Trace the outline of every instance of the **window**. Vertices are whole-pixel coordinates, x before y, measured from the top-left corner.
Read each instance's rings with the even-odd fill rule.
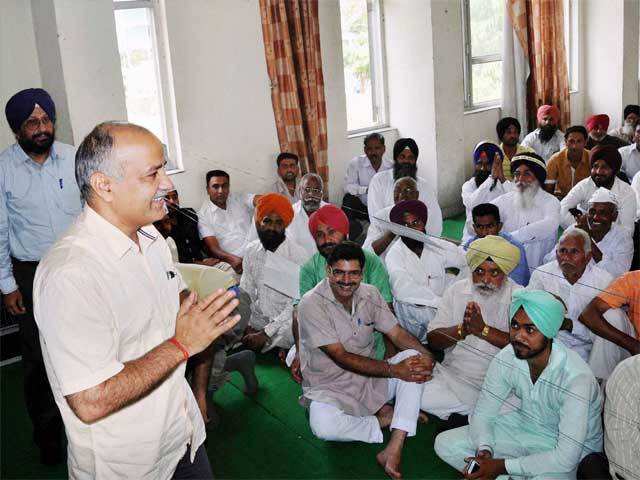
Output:
[[[464,69],[465,109],[472,109],[498,105],[501,99],[502,79],[502,40],[503,36],[504,0],[462,0],[464,48]]]
[[[351,134],[387,126],[387,108],[384,72],[384,49],[381,32],[382,26],[381,0],[340,0],[341,27],[347,118],[348,129]]]
[[[124,86],[128,121],[141,125],[153,132],[165,145],[168,158],[167,172],[182,170],[182,162],[173,89],[163,4],[162,0],[114,0],[114,11],[117,40]]]
[[[564,0],[564,32],[565,46],[567,61],[567,68],[569,80],[569,88],[570,92],[578,91],[579,87],[578,83],[579,71],[579,44],[578,40],[579,24],[579,12],[580,4],[579,0]]]

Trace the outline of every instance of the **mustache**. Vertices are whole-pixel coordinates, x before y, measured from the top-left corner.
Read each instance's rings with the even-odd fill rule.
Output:
[[[337,282],[337,286],[338,285],[342,287],[352,287],[356,285],[354,282]]]
[[[526,349],[529,349],[529,347],[521,343],[516,341],[512,341],[511,343],[513,347],[518,347]]]
[[[161,190],[157,192],[152,199],[153,201],[161,199],[166,199],[166,195],[172,190]]]

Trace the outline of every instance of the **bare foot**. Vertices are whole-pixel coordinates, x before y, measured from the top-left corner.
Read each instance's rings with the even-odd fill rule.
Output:
[[[420,411],[419,414],[418,422],[423,424],[427,424],[429,420],[427,413],[423,411]]]
[[[380,428],[383,429],[390,426],[392,421],[393,415],[393,408],[390,404],[386,404],[375,414],[380,425]]]
[[[401,458],[400,454],[391,454],[386,449],[376,454],[376,459],[379,465],[384,469],[386,474],[390,477],[394,479],[398,479],[402,478],[400,467]]]

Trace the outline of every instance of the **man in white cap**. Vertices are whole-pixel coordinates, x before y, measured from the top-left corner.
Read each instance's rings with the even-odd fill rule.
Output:
[[[633,254],[633,240],[631,232],[617,223],[618,213],[618,201],[615,194],[606,188],[601,187],[589,198],[588,209],[585,214],[581,216],[575,226],[586,232],[590,239],[590,246],[592,258],[599,268],[606,271],[615,278],[630,270]],[[546,263],[555,260],[555,251],[549,253],[545,258]]]

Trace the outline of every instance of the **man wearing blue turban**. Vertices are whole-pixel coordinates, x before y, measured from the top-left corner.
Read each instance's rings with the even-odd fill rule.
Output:
[[[564,306],[556,297],[542,290],[518,290],[513,293],[510,308],[510,344],[494,356],[488,369],[470,425],[441,433],[435,440],[435,450],[442,459],[471,479],[516,476],[532,478],[574,478],[578,463],[588,454],[602,451],[603,434],[601,421],[602,393],[589,367],[575,352],[554,340],[564,319]]]
[[[48,382],[42,357],[38,331],[33,315],[32,289],[36,268],[42,256],[70,225],[81,210],[80,194],[75,177],[75,147],[55,141],[56,108],[53,100],[44,89],[25,89],[12,96],[5,105],[6,119],[17,141],[0,153],[0,274],[0,288],[6,310],[18,319],[20,326],[22,360],[24,367],[24,392],[26,406],[34,428],[33,437],[40,449],[42,464],[57,464],[62,458],[61,432],[62,421]]]

